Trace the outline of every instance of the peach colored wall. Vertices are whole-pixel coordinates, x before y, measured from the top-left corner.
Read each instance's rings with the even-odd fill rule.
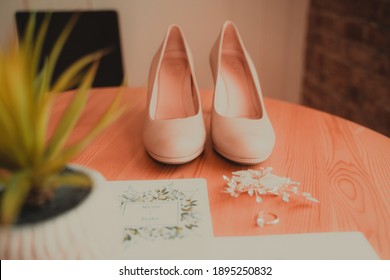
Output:
[[[168,25],[172,23],[176,23],[182,26],[193,53],[197,77],[201,88],[212,88],[212,81],[208,59],[209,51],[224,21],[229,19],[235,22],[239,29],[248,50],[251,54],[258,71],[264,94],[268,96],[295,102],[299,101],[302,72],[303,52],[303,45],[306,31],[306,17],[309,0],[156,0],[74,0],[60,1],[38,0],[0,0],[0,39],[2,43],[13,28],[13,15],[16,10],[25,9],[48,9],[52,10],[75,9],[116,9],[119,14],[125,68],[131,86],[141,86],[146,84],[149,65],[152,57],[162,40]]]

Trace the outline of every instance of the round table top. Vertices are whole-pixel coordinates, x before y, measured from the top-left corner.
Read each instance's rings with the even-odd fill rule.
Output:
[[[141,137],[146,99],[146,90],[142,88],[127,88],[122,101],[128,108],[124,115],[92,143],[73,162],[99,170],[108,180],[143,180],[183,178],[203,178],[207,180],[212,223],[215,236],[239,236],[302,233],[358,231],[362,232],[381,258],[390,259],[390,139],[372,130],[338,117],[302,106],[265,98],[265,105],[276,133],[276,144],[271,157],[261,164],[246,166],[234,163],[223,158],[213,150],[210,139],[207,140],[204,152],[192,162],[181,165],[168,165],[159,163],[149,157],[143,146]],[[253,198],[246,195],[234,198],[223,192],[225,185],[222,175],[230,176],[231,172],[244,169],[257,169],[261,167],[272,167],[274,174],[292,179],[301,183],[300,190],[310,193],[321,201],[318,205],[298,197],[285,204],[279,197],[266,197],[262,203],[256,203]],[[94,123],[118,90],[114,88],[94,89],[84,114],[70,140],[80,138]],[[260,210],[270,211],[279,215],[280,223],[273,226],[257,227],[255,218]],[[203,90],[201,95],[205,121],[208,133],[212,100],[212,90]],[[64,109],[72,94],[71,92],[63,94],[55,105],[52,125]]]

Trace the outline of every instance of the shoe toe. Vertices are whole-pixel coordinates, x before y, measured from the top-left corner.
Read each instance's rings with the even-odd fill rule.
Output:
[[[203,150],[206,137],[205,129],[202,121],[199,121],[192,124],[187,124],[180,121],[171,121],[170,124],[163,122],[159,125],[154,123],[145,129],[144,140],[145,147],[149,154],[155,159],[162,162],[175,164],[184,163],[190,161],[200,154]]]
[[[272,151],[273,147],[273,141],[262,141],[261,137],[257,135],[243,135],[241,136],[231,135],[231,137],[226,137],[224,141],[218,145],[219,144],[215,144],[216,150],[224,156],[229,159],[239,163],[249,164],[253,164],[258,163],[263,161],[269,157]]]
[[[222,119],[222,121],[213,124],[212,132],[213,142],[216,149],[220,154],[229,159],[236,162],[246,164],[254,164],[259,163],[267,159],[272,152],[275,141],[275,135],[272,127],[268,121],[250,122],[250,125],[247,120],[242,120],[236,123]]]
[[[201,142],[197,139],[192,137],[188,137],[185,135],[177,135],[173,136],[162,136],[157,138],[155,144],[150,151],[155,154],[168,158],[183,158],[194,154],[198,152],[203,146]]]

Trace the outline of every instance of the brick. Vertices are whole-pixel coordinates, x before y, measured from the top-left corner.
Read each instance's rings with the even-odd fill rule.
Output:
[[[360,122],[361,124],[370,128],[376,131],[385,135],[390,136],[390,111],[385,108],[381,107],[379,109],[376,104],[368,102],[365,102],[361,107],[361,114],[363,118]]]
[[[307,77],[305,77],[304,82],[302,97],[302,101],[304,105],[315,108],[318,108],[321,104],[321,96],[322,94],[319,88],[315,86],[314,85]]]
[[[334,99],[336,99],[341,102],[346,103],[344,102],[349,102],[350,87],[347,85],[338,83],[334,81],[330,81],[332,82],[328,82],[323,86],[324,90],[330,93]]]
[[[377,109],[377,107],[375,103],[374,102],[366,101],[361,103],[361,106],[359,106],[361,110],[361,114],[366,116],[366,119],[370,119],[374,116]]]
[[[378,77],[378,76],[366,70],[362,69],[353,69],[351,73],[351,88],[353,88],[361,94],[363,99],[371,100],[373,102],[379,107],[386,107],[390,106],[390,80],[382,77]]]
[[[308,24],[308,28],[309,30],[312,29],[316,30],[321,27],[321,14],[318,13],[313,10],[311,10],[309,11]]]
[[[341,62],[325,56],[320,53],[316,53],[315,51],[311,51],[310,54],[309,59],[306,63],[306,71],[305,78],[313,83],[317,83],[322,89],[327,91],[330,94],[334,95],[333,97],[339,100],[345,99],[345,96],[349,95],[350,83],[350,70],[348,66]],[[316,62],[316,60],[320,60],[320,62]],[[318,63],[318,67],[314,66]]]
[[[343,103],[347,105],[344,109],[342,113],[342,116],[347,119],[355,122],[361,124],[365,125],[366,119],[364,115],[362,113],[362,109],[356,104],[350,102],[348,103]]]
[[[390,26],[390,2],[386,1],[381,1],[378,6],[377,11],[377,17],[379,24]]]
[[[358,18],[360,19],[371,20],[375,19],[377,13],[378,5],[378,1],[366,0],[329,0],[325,1],[321,0],[313,0],[311,5],[315,10],[320,11],[329,11],[343,17]]]
[[[310,10],[305,65],[305,70],[302,92],[302,102],[306,105],[352,120],[386,135],[390,137],[390,20],[390,0],[330,0],[326,1],[320,0],[312,0]]]
[[[316,78],[320,80],[322,79],[321,75],[322,63],[323,58],[321,53],[316,50],[317,49],[311,48],[307,48],[306,52],[305,63],[306,69],[308,73],[314,74]]]
[[[342,62],[328,57],[324,56],[323,61],[323,66],[321,70],[322,75],[324,83],[325,83],[327,88],[334,91],[338,95],[340,96],[340,99],[344,99],[344,97],[348,92],[349,88],[350,74],[350,70],[349,66]]]
[[[348,50],[347,54],[348,62],[357,66],[358,67],[369,68],[374,72],[387,78],[390,78],[390,53],[376,50],[376,49],[359,44],[348,44]]]
[[[313,71],[306,71],[305,75],[304,75],[303,79],[306,80],[310,81],[310,83],[318,85],[321,85],[323,83],[319,77],[318,73]]]
[[[325,50],[323,51],[329,52],[335,55],[340,55],[342,52],[342,38],[333,34],[321,33],[323,34],[320,34],[319,42],[321,47]]]
[[[333,14],[325,13],[320,13],[318,14],[319,28],[324,31],[329,31],[329,32],[338,34],[343,33],[345,27],[344,26],[344,20],[343,18]]]
[[[345,24],[345,26],[344,33],[346,38],[354,40],[361,41],[364,39],[365,27],[363,24],[354,22],[349,22]]]
[[[371,126],[373,129],[389,137],[390,137],[390,110],[388,109],[383,108],[375,111],[375,114],[372,119],[373,120],[373,124]]]
[[[384,51],[390,52],[390,28],[386,27],[383,27],[376,24],[371,24],[367,29],[367,31],[365,35],[365,41],[367,44]]]
[[[323,84],[322,77],[320,75],[320,69],[318,70],[307,70],[304,75],[303,77],[303,81],[308,81],[312,84],[318,85],[322,85]]]
[[[389,136],[389,126],[389,109],[387,112],[385,107],[378,108],[377,104],[368,99],[362,99],[354,101],[350,100],[347,102],[340,100],[334,92],[323,88],[319,85],[314,84],[305,78],[302,103],[307,106],[339,116],[353,121],[376,130]]]
[[[349,90],[349,100],[348,98],[347,102],[357,103],[359,104],[365,101],[366,99],[366,92],[365,88],[360,87],[353,85],[352,85]]]
[[[304,86],[303,99],[304,105],[324,111],[328,111],[328,108],[331,107],[334,102],[334,100],[332,100],[332,96],[325,90],[321,87],[321,84],[313,83],[314,82],[306,77],[305,76],[304,82]]]
[[[367,79],[366,82],[366,86],[367,94],[371,100],[372,99],[378,106],[379,107],[386,107],[390,106],[390,86],[389,81],[385,81],[377,79]]]
[[[390,53],[388,52],[376,52],[371,62],[370,67],[374,72],[382,76],[387,79],[390,79]]]
[[[347,103],[344,102],[337,99],[333,96],[331,95],[329,99],[330,101],[327,108],[324,110],[332,114],[343,118],[347,118],[349,119],[351,115],[350,111],[346,106]]]
[[[321,43],[321,36],[320,32],[316,31],[318,32],[313,31],[309,31],[307,34],[307,41],[310,46],[314,46],[322,44]]]
[[[350,72],[348,67],[345,63],[332,59],[328,57],[324,56],[323,59],[323,66],[322,71],[325,77],[330,79],[331,78],[337,78],[345,82],[349,80],[350,76]]]
[[[375,55],[375,50],[364,45],[360,44],[350,43],[347,47],[348,51],[347,53],[347,57],[350,63],[356,64],[364,67],[369,65],[373,59]]]
[[[390,112],[383,108],[378,108],[377,105],[369,101],[359,103],[354,103],[350,102],[343,110],[334,114],[355,122],[361,125],[372,129],[378,132],[388,136],[390,135]]]

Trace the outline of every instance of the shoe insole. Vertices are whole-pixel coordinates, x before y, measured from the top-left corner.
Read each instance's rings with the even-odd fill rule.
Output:
[[[160,68],[159,77],[157,104],[156,115],[154,116],[158,119],[162,119],[185,118],[196,114],[196,110],[193,98],[192,90],[193,90],[191,77],[191,73],[189,65],[185,55],[175,52],[170,53],[166,53],[164,57]]]
[[[221,82],[219,85],[218,93],[224,101],[219,107],[226,116],[235,117],[258,118],[262,116],[262,112],[260,102],[256,93],[252,78],[243,56],[235,52],[226,52],[222,54],[220,70]]]

